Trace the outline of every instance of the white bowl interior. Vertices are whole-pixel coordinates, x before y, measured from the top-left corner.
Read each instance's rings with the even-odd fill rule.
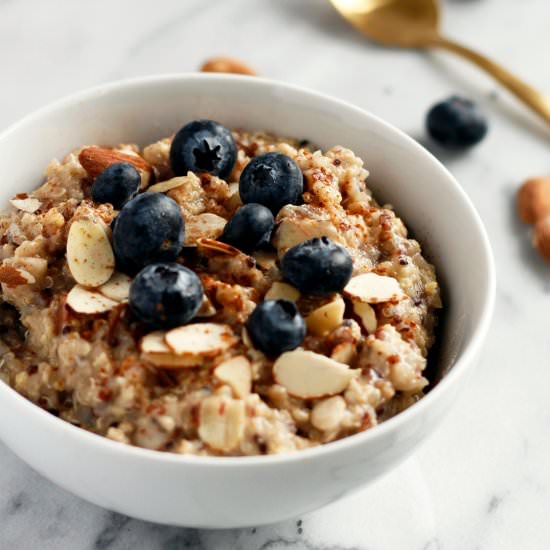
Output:
[[[81,94],[74,99],[55,104],[30,117],[0,137],[0,202],[4,203],[16,192],[31,190],[41,182],[44,168],[52,158],[60,158],[73,149],[85,144],[110,144],[133,142],[144,145],[174,132],[185,123],[195,118],[213,118],[231,127],[271,131],[281,135],[309,139],[324,149],[337,145],[348,147],[363,158],[371,174],[368,183],[380,200],[393,204],[436,267],[444,288],[445,318],[437,360],[437,373],[446,373],[475,334],[486,308],[492,280],[490,255],[482,227],[470,203],[449,173],[424,150],[377,119],[350,106],[296,89],[290,94],[287,87],[258,79],[248,79],[245,89],[241,78],[215,75],[188,76],[157,78],[147,82],[113,85]]]

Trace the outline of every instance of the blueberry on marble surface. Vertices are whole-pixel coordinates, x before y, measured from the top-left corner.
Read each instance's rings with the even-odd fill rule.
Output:
[[[262,245],[269,242],[274,225],[274,218],[272,212],[266,207],[256,203],[251,203],[240,207],[226,225],[220,239],[221,241],[231,245],[246,253],[250,253]]]
[[[453,96],[448,99],[433,106],[428,113],[426,123],[429,134],[435,141],[444,147],[451,149],[457,149],[470,147],[480,142],[488,132],[488,125],[486,117],[472,101],[457,96]]]
[[[129,295],[129,304],[132,311],[139,320],[152,327],[159,328],[169,328],[183,325],[189,322],[196,314],[200,308],[203,301],[203,286],[197,275],[189,269],[177,263],[154,263],[141,270],[132,282]]]
[[[211,120],[197,120],[187,124],[177,132],[173,140],[170,151],[170,161],[173,172],[178,176],[184,176],[189,171],[200,173],[206,172],[224,179],[228,177],[232,171],[237,159],[237,147],[230,130],[219,123]]]
[[[281,268],[284,278],[305,294],[309,294],[321,296],[328,295],[342,290],[350,280],[353,269],[353,262],[350,254],[345,248],[326,237],[307,240],[289,249],[284,256],[281,263]]]
[[[180,207],[175,201],[163,194],[159,193],[147,192],[137,196],[124,205],[117,217],[113,232],[113,248],[118,268],[122,271],[131,275],[136,273],[145,266],[157,262],[170,262],[175,260],[181,251],[184,240],[184,222]]]
[[[268,356],[275,356],[294,349],[302,343],[306,334],[306,325],[295,304],[287,300],[267,300],[257,305],[247,321],[247,329],[254,345]]]
[[[141,181],[141,175],[133,165],[123,162],[111,164],[97,176],[92,186],[91,193],[94,202],[103,203],[110,203],[117,210],[121,209],[123,205],[136,195],[140,189]]]
[[[275,152],[271,152],[259,156],[252,159],[242,172],[239,184],[239,193],[243,204],[258,203],[270,209],[275,214],[284,206],[288,204],[300,204],[303,191],[303,174],[294,160],[283,154]]]

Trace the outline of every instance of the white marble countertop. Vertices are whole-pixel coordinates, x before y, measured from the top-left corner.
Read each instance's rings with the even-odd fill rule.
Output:
[[[461,182],[479,210],[489,232],[497,261],[498,295],[495,318],[481,362],[470,385],[435,435],[405,464],[359,494],[309,516],[269,527],[231,531],[204,531],[162,527],[113,514],[75,498],[37,475],[0,443],[0,549],[122,549],[363,550],[527,550],[550,548],[550,397],[550,266],[544,265],[529,248],[527,231],[516,221],[513,208],[514,191],[523,178],[550,172],[549,134],[489,79],[447,55],[386,50],[367,43],[345,25],[323,0],[158,0],[154,2],[97,0],[93,2],[22,0],[0,0],[0,64],[2,68],[0,129],[39,106],[74,91],[106,81],[138,75],[194,70],[208,56],[219,54],[236,56],[254,65],[261,74],[313,88],[341,97],[377,114],[424,142],[423,118],[430,104],[453,93],[469,95],[481,104],[491,118],[490,134],[480,146],[462,156],[436,153]],[[446,0],[444,26],[450,33],[494,56],[542,89],[550,91],[548,61],[550,5],[547,0]]]

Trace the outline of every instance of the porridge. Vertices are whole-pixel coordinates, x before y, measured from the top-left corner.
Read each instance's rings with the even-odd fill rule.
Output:
[[[339,146],[323,152],[303,141],[237,130],[231,132],[217,122],[202,120],[188,123],[176,135],[149,145],[86,146],[47,166],[44,183],[33,192],[14,196],[9,213],[1,214],[0,281],[0,378],[37,405],[71,423],[124,444],[183,454],[234,456],[282,453],[312,447],[367,430],[418,401],[429,382],[424,375],[441,301],[435,272],[392,208],[378,205],[366,184],[368,172],[354,152]]]

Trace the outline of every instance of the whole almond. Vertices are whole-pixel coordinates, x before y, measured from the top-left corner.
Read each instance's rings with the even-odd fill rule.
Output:
[[[246,75],[251,76],[256,76],[257,72],[239,60],[233,58],[220,56],[208,59],[200,68],[201,73],[202,72],[229,73]]]
[[[140,172],[142,181],[141,184],[141,190],[145,189],[150,184],[153,171],[151,165],[138,155],[100,147],[93,146],[84,148],[79,152],[79,161],[90,177],[95,178],[109,166],[114,163],[123,162],[131,164]]]
[[[534,227],[533,238],[533,245],[539,253],[546,261],[550,262],[550,215],[549,215],[537,221]]]
[[[536,222],[550,213],[550,177],[537,177],[525,181],[519,189],[517,195],[517,209],[519,218],[525,223],[532,224]]]

